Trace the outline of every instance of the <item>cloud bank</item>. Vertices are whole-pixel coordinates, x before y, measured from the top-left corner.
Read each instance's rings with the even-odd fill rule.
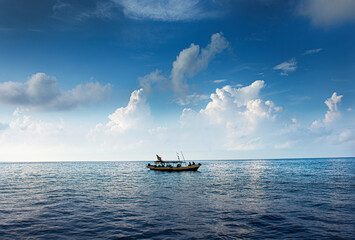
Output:
[[[269,100],[264,101],[260,97],[260,91],[266,86],[263,80],[258,80],[247,86],[238,88],[227,85],[222,88],[217,88],[215,93],[210,94],[210,100],[206,106],[198,111],[193,110],[189,108],[185,108],[180,116],[179,125],[170,124],[167,126],[158,125],[152,118],[150,112],[150,108],[146,100],[145,94],[143,89],[133,91],[128,104],[124,107],[118,108],[113,114],[109,115],[109,120],[106,124],[99,123],[88,135],[88,140],[99,143],[100,147],[125,151],[139,148],[143,151],[148,151],[148,149],[173,148],[188,149],[192,147],[196,150],[206,149],[207,148],[216,150],[242,150],[263,149],[267,143],[268,135],[272,135],[276,127],[269,127],[275,124],[278,114],[282,109]]]
[[[58,87],[58,83],[55,77],[48,76],[44,73],[35,73],[25,83],[15,82],[8,82],[0,83],[0,102],[1,104],[25,107],[42,110],[65,110],[86,105],[93,101],[100,101],[108,95],[111,89],[111,85],[109,84],[103,86],[97,82],[77,85],[76,87],[68,91],[61,91]]]
[[[242,87],[238,87],[227,85],[221,88],[216,88],[215,92],[211,93],[207,104],[197,109],[184,108],[178,120],[169,120],[167,124],[160,118],[157,122],[151,114],[150,107],[143,89],[139,89],[132,92],[130,99],[126,106],[117,108],[115,112],[108,116],[108,122],[97,124],[86,137],[89,141],[103,152],[114,151],[134,154],[137,149],[142,153],[150,154],[152,150],[157,149],[161,152],[173,152],[177,149],[182,149],[189,152],[204,153],[206,158],[212,158],[207,153],[211,152],[215,154],[222,151],[224,156],[236,154],[247,157],[250,151],[266,158],[262,153],[274,153],[275,149],[279,152],[283,152],[287,157],[292,152],[293,156],[304,157],[301,150],[310,146],[317,152],[322,152],[325,146],[329,146],[329,151],[343,149],[349,151],[355,142],[354,131],[349,125],[342,125],[339,107],[342,96],[335,93],[324,102],[329,108],[322,120],[315,121],[310,128],[308,123],[304,125],[295,118],[289,118],[288,113],[269,99],[263,99],[260,93],[265,87],[265,81],[257,80],[249,85]]]

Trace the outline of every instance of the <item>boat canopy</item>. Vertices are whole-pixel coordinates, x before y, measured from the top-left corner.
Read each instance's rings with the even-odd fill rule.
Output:
[[[160,164],[171,163],[183,163],[183,161],[155,161],[156,164]]]

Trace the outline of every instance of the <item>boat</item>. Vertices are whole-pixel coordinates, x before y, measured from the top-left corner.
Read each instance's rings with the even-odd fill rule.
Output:
[[[151,169],[149,170],[166,171],[170,172],[177,171],[197,171],[198,169],[201,165],[200,163],[191,162],[187,163],[182,152],[181,153],[183,158],[183,162],[180,158],[179,154],[177,152],[177,155],[178,161],[168,161],[162,160],[162,158],[157,154],[156,153],[157,161],[154,162],[154,166],[149,163],[148,162],[147,168]]]

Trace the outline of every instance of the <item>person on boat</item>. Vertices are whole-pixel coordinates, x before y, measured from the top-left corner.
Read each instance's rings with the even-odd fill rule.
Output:
[[[192,165],[195,165],[194,161],[193,163],[192,161]]]

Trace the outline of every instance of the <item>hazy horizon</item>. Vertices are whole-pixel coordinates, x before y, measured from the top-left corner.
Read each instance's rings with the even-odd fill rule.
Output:
[[[188,159],[184,160],[187,162],[198,161],[204,162],[205,161],[253,161],[258,160],[262,161],[275,160],[309,160],[330,159],[348,159],[355,158],[352,156],[347,156],[343,157],[319,157],[311,158],[307,157],[299,158],[270,158],[264,159],[260,158],[240,159],[237,158],[233,159]],[[14,161],[0,161],[0,163],[50,163],[71,162],[153,162],[157,160],[153,158],[149,160],[56,160],[52,161],[50,160],[28,161],[24,160]],[[162,159],[165,161],[173,161],[178,159]]]

